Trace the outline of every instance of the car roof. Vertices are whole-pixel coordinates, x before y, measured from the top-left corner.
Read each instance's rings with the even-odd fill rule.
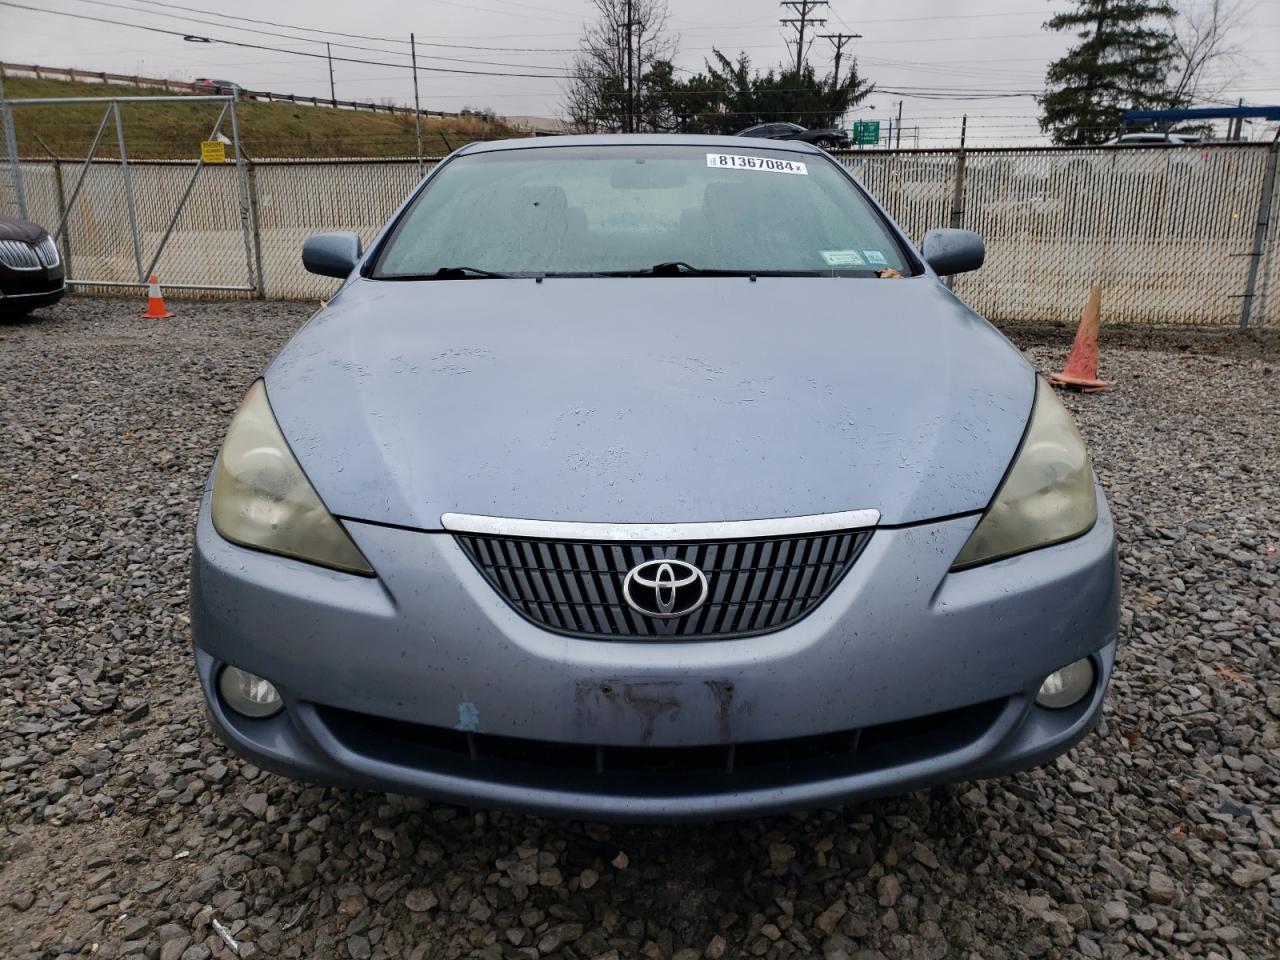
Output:
[[[458,154],[474,154],[519,149],[540,149],[579,146],[637,146],[670,145],[697,147],[715,147],[745,149],[741,138],[736,136],[657,134],[595,134],[526,138],[476,142],[459,149]],[[823,155],[823,151],[800,141],[773,141],[767,149]]]

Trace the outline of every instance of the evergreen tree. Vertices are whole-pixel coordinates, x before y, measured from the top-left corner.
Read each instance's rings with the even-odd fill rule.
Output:
[[[808,63],[798,74],[792,66],[766,71],[753,70],[749,59],[744,53],[732,61],[717,49],[713,49],[713,61],[707,61],[705,72],[675,83],[663,92],[672,105],[670,112],[680,120],[677,128],[685,131],[730,134],[762,122],[791,121],[810,128],[834,125],[848,110],[865,100],[874,89],[874,85],[859,75],[856,61],[850,61],[838,85],[831,74],[820,78]]]
[[[1100,143],[1110,138],[1120,127],[1124,110],[1176,106],[1176,97],[1169,91],[1168,76],[1174,56],[1171,22],[1176,12],[1166,0],[1072,0],[1076,9],[1054,16],[1044,25],[1049,30],[1074,32],[1080,42],[1048,67],[1040,126],[1058,144],[1084,145]]]

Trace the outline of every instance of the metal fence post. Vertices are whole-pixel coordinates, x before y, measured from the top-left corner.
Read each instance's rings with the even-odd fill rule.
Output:
[[[54,155],[53,162],[56,195],[59,209],[59,216],[60,222],[66,219],[67,211],[65,192],[60,160]],[[72,265],[72,250],[69,231],[62,233],[62,257],[64,265],[65,276],[71,276],[73,272]]]
[[[240,215],[245,253],[248,285],[260,294],[262,290],[261,277],[255,275],[249,228],[250,212],[250,202],[246,184],[244,161],[240,143],[236,105],[236,98],[233,96],[228,98],[232,131],[233,146],[239,195]]]
[[[1276,187],[1278,159],[1280,159],[1280,136],[1270,146],[1263,178],[1258,213],[1250,255],[1250,261],[1245,291],[1243,295],[1240,322],[1240,330],[1249,330],[1253,304],[1257,290],[1257,283],[1268,231],[1271,208]]]
[[[133,243],[138,279],[140,283],[144,281],[140,240],[132,181],[128,160],[119,103],[113,100],[112,105],[121,163],[121,170],[126,194],[127,208]]]
[[[966,148],[967,114],[962,125],[959,150],[957,154],[955,180],[951,204],[949,227],[958,228],[962,225],[964,209],[964,186],[966,162]]]
[[[263,260],[260,221],[260,209],[257,191],[255,164],[242,152],[245,164],[247,177],[248,198],[257,281],[256,299],[265,299],[265,279],[263,267]]]
[[[964,217],[965,193],[966,153],[964,127],[962,127],[961,143],[956,157],[955,178],[951,203],[949,225],[952,229],[961,227]],[[953,289],[954,277],[948,276],[943,280],[948,289]],[[967,128],[967,116],[964,124]]]
[[[12,118],[12,108],[4,97],[2,80],[0,83],[0,131],[4,140],[14,201],[20,218],[27,219],[27,210],[18,153],[17,141]]]
[[[33,137],[50,158],[53,167],[55,191],[60,225],[65,222],[68,210],[60,159],[54,150],[37,134],[33,133]],[[66,277],[70,277],[72,273],[70,232],[61,234],[61,253]],[[54,239],[57,244],[58,238],[55,234]]]

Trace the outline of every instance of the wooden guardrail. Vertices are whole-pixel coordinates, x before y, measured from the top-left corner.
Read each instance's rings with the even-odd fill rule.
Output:
[[[81,82],[115,83],[147,88],[161,89],[168,93],[211,93],[211,87],[204,83],[78,69],[0,62],[0,77],[13,74],[34,76],[39,79],[52,78]],[[238,99],[267,102],[282,102],[320,107],[412,115],[414,111],[411,107],[261,91],[250,90],[237,86]],[[418,115],[451,118],[474,118],[486,121],[502,119],[487,114],[464,111],[457,113],[422,109]]]

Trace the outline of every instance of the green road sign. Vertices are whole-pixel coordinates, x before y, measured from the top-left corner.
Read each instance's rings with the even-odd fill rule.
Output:
[[[880,121],[854,121],[851,137],[854,143],[861,145],[877,145],[880,140]]]

